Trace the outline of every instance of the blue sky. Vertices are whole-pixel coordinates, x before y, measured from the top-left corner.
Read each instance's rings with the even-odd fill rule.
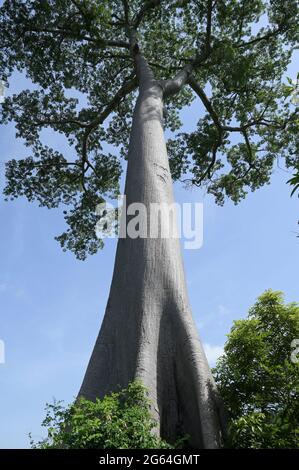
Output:
[[[1,237],[0,252],[0,339],[5,342],[6,362],[0,365],[0,448],[17,448],[29,446],[28,432],[32,432],[34,438],[39,439],[43,433],[40,424],[44,416],[44,405],[54,397],[70,402],[78,391],[102,319],[111,280],[116,242],[109,239],[103,251],[83,262],[77,261],[71,253],[63,253],[53,237],[64,230],[64,222],[60,211],[45,209],[21,199],[14,202],[5,202],[0,198]],[[252,193],[236,207],[228,201],[224,207],[217,207],[210,196],[205,196],[198,190],[186,191],[179,184],[174,185],[177,202],[204,202],[204,244],[200,250],[187,250],[183,252],[189,293],[194,315],[211,364],[220,353],[234,319],[246,316],[248,309],[266,288],[285,291],[286,301],[298,301],[299,239],[296,235],[299,212],[298,197],[290,198],[290,188],[286,183],[291,174],[277,168],[273,175],[272,184]],[[16,140],[13,125],[0,128],[1,161],[28,156],[30,151]],[[190,109],[182,111],[186,130],[193,126],[202,108],[196,100]],[[64,141],[50,133],[45,135],[50,145],[56,146],[62,151],[66,149]],[[18,75],[11,81],[9,93],[22,89],[26,82]],[[0,162],[0,188],[4,187],[4,165]],[[287,74],[295,79],[297,72],[294,61]]]

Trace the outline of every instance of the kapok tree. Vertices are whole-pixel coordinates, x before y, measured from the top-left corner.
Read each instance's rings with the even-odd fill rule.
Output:
[[[1,78],[7,86],[10,74],[15,70],[25,73],[33,87],[6,98],[1,108],[1,122],[15,121],[17,134],[32,151],[31,157],[8,161],[6,168],[7,185],[3,193],[9,198],[24,196],[52,209],[62,204],[68,229],[57,238],[64,249],[70,249],[81,259],[102,247],[103,243],[95,235],[96,205],[117,193],[121,166],[119,157],[104,151],[105,143],[113,144],[116,154],[128,160],[125,190],[128,205],[138,201],[149,207],[150,203],[173,203],[172,180],[183,180],[191,185],[204,185],[221,205],[227,196],[237,203],[250,190],[254,190],[269,182],[272,169],[277,159],[283,157],[287,168],[296,165],[298,114],[290,99],[290,87],[282,79],[298,37],[298,5],[296,0],[271,1],[103,0],[6,0],[0,10]],[[127,238],[119,239],[110,294],[103,322],[80,392],[85,398],[96,399],[138,378],[148,387],[154,417],[159,422],[161,436],[171,440],[178,434],[189,434],[191,446],[210,448],[221,447],[224,426],[222,407],[190,311],[179,244],[175,238]],[[179,110],[191,103],[197,95],[206,109],[193,132],[180,132]],[[66,135],[70,146],[70,156],[43,144],[41,133],[45,127]],[[165,127],[177,134],[165,144]]]

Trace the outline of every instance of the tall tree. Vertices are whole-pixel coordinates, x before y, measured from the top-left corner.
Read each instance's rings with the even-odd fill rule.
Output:
[[[15,121],[17,133],[32,150],[32,156],[7,163],[5,195],[9,198],[24,196],[50,208],[63,204],[68,230],[57,238],[64,249],[71,249],[80,260],[104,245],[95,235],[95,205],[118,192],[120,162],[116,157],[103,151],[103,143],[112,144],[128,162],[125,190],[128,204],[142,201],[147,207],[153,202],[173,203],[172,178],[193,185],[204,185],[220,205],[229,196],[236,204],[247,192],[268,183],[275,160],[284,156],[286,167],[296,164],[298,113],[292,104],[282,77],[298,38],[298,5],[296,0],[272,1],[102,0],[6,0],[1,8],[0,31],[1,54],[0,67],[1,79],[7,84],[12,70],[24,71],[35,87],[7,98],[1,108],[1,122]],[[80,392],[85,397],[95,399],[136,378],[141,379],[150,391],[154,417],[159,421],[161,436],[171,439],[179,432],[188,433],[192,446],[216,448],[221,445],[224,423],[222,408],[192,317],[187,296],[179,242],[174,239],[119,239],[111,288],[104,320]],[[167,142],[168,157],[163,128],[180,131],[179,111],[190,104],[196,95],[207,110],[198,120],[196,130],[190,133],[180,132]],[[64,155],[42,143],[41,132],[46,126],[65,135],[77,156]]]

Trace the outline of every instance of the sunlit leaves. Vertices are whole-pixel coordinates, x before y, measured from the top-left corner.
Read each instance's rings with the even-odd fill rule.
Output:
[[[127,388],[107,395],[93,402],[82,397],[74,403],[64,408],[61,402],[54,401],[54,404],[46,404],[46,416],[42,424],[47,431],[47,437],[39,442],[34,442],[31,438],[31,447],[37,449],[51,449],[55,448],[74,449],[167,449],[174,447],[158,437],[154,432],[156,423],[151,416],[150,409],[151,404],[147,396],[147,389],[139,382],[135,381],[129,384]]]
[[[6,99],[1,107],[0,121],[4,124],[14,120],[17,134],[32,150],[32,156],[12,161],[7,167],[7,196],[23,195],[48,207],[56,207],[61,203],[72,207],[66,218],[70,230],[58,238],[64,248],[70,248],[82,259],[86,252],[94,253],[99,244],[91,230],[96,202],[104,199],[107,191],[115,194],[118,189],[119,165],[110,154],[98,163],[106,144],[114,146],[123,158],[127,158],[132,115],[137,93],[132,87],[106,115],[105,111],[122,86],[134,77],[134,61],[128,46],[128,29],[125,24],[124,2],[120,0],[47,0],[5,1],[0,10],[0,78],[7,87],[10,74],[16,70],[25,74],[32,83],[32,87]],[[199,115],[196,130],[190,133],[180,132],[168,141],[169,158],[173,178],[197,185],[204,185],[220,205],[229,197],[236,203],[250,191],[270,182],[271,170],[275,160],[284,158],[286,167],[290,168],[298,166],[298,112],[293,82],[285,82],[284,75],[298,40],[298,2],[291,0],[252,1],[220,0],[216,2],[175,0],[159,2],[138,20],[139,13],[148,4],[142,0],[130,0],[128,16],[131,27],[137,21],[137,41],[156,78],[164,80],[172,77],[187,64],[194,64],[192,75],[206,93],[209,103],[203,116]],[[164,105],[164,127],[172,132],[179,131],[182,124],[179,111],[193,102],[194,94],[186,85],[179,93],[168,97]],[[69,155],[60,155],[53,149],[42,146],[44,128],[66,136],[70,149]],[[81,217],[86,227],[86,234],[74,217]],[[104,111],[104,120],[97,120]]]
[[[293,186],[292,193],[291,191],[291,196],[296,193],[297,190],[299,193],[299,170],[298,173],[293,175],[293,177],[289,180],[286,182]],[[298,192],[298,196],[299,198],[299,194]]]
[[[291,344],[294,338],[298,338],[299,326],[299,307],[297,303],[284,304],[282,292],[274,292],[270,290],[262,294],[249,312],[248,318],[235,321],[224,348],[225,354],[219,359],[214,372],[216,381],[230,414],[231,420],[231,443],[234,447],[247,448],[281,448],[298,447],[298,429],[297,425],[299,384],[298,379],[298,364],[291,361]]]

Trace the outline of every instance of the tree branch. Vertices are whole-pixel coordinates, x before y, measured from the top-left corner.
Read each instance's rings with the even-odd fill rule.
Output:
[[[161,0],[147,0],[145,3],[136,15],[133,21],[133,25],[135,29],[137,29],[143,19],[149,11],[155,8],[161,4]]]
[[[212,22],[213,0],[208,0],[207,13],[206,35],[205,40],[205,44],[203,50],[198,53],[194,58],[190,60],[188,64],[183,67],[173,79],[165,80],[160,82],[163,89],[164,95],[166,97],[173,95],[180,91],[183,87],[188,81],[191,74],[193,70],[199,66],[202,62],[208,58],[211,52],[211,32]]]
[[[45,28],[31,27],[29,28],[27,27],[23,29],[23,33],[29,32],[46,33],[57,35],[64,35],[70,39],[77,40],[85,40],[94,43],[98,46],[107,47],[113,47],[124,48],[129,49],[130,47],[129,43],[119,40],[107,40],[99,37],[93,38],[89,36],[85,35],[76,34],[70,30],[59,28]]]
[[[75,119],[61,119],[63,120],[57,119],[45,119],[43,120],[38,120],[33,123],[34,126],[40,126],[53,125],[74,124],[80,127],[84,128],[88,127],[89,124],[85,122],[79,121]]]
[[[132,79],[130,79],[124,83],[122,87],[118,91],[115,95],[113,99],[107,105],[97,118],[96,118],[87,125],[83,136],[82,143],[82,160],[81,162],[82,186],[84,190],[84,178],[86,171],[85,164],[91,168],[93,167],[89,161],[87,156],[88,150],[88,140],[91,133],[96,127],[103,123],[108,116],[113,112],[120,102],[125,96],[136,88],[137,84],[137,77],[128,77]]]
[[[277,129],[284,129],[293,116],[297,114],[295,110],[291,115],[290,118],[282,122],[272,120],[268,120],[264,118],[264,114],[267,108],[263,110],[258,119],[251,120],[244,124],[240,126],[231,126],[223,125],[220,120],[211,102],[206,95],[204,91],[192,76],[190,75],[188,79],[188,83],[196,94],[198,95],[219,131],[235,132],[239,132],[243,134],[251,127],[259,125],[271,127],[275,127]]]
[[[212,150],[212,159],[207,169],[198,181],[197,181],[193,183],[199,186],[204,179],[208,176],[210,179],[211,175],[211,172],[216,162],[217,152],[222,143],[222,139],[223,135],[222,131],[219,131],[218,134],[218,138],[216,142],[214,144]]]
[[[88,167],[90,167],[92,171],[93,171],[97,178],[102,179],[102,177],[96,170],[96,169],[92,163],[87,159],[86,164],[87,162]]]
[[[246,130],[243,130],[242,133],[244,137],[244,138],[247,148],[249,159],[249,163],[251,167],[253,163],[253,157],[252,150],[248,135]]]
[[[180,70],[176,76],[172,79],[164,80],[160,80],[159,83],[161,86],[163,90],[163,95],[164,97],[168,97],[173,95],[180,91],[185,84],[186,84],[193,69],[192,64],[188,63],[184,68]]]
[[[76,1],[78,0],[71,0],[71,4],[72,3],[74,4],[78,11],[82,16],[83,17],[85,18],[85,13],[81,6],[79,2]]]
[[[199,97],[207,110],[209,113],[215,125],[219,131],[225,130],[222,126],[218,116],[209,100],[204,91],[192,76],[190,76],[188,80],[188,83],[193,90]]]
[[[205,49],[207,56],[210,52],[211,46],[211,30],[212,16],[213,2],[212,0],[208,0],[207,22],[206,29],[205,48]]]
[[[81,165],[77,162],[69,162],[65,161],[67,162],[55,162],[49,163],[51,162],[46,163],[38,162],[34,163],[34,167],[52,166],[54,165],[65,166],[79,166]]]
[[[266,34],[262,36],[258,36],[249,41],[240,43],[235,45],[236,48],[240,48],[247,47],[251,45],[255,44],[262,41],[265,41],[283,32],[284,28],[284,26],[283,21],[279,26],[279,27],[273,30],[271,30]]]
[[[100,115],[88,124],[88,129],[92,130],[92,129],[101,124],[105,121],[105,120],[114,110],[122,99],[129,93],[133,91],[137,86],[137,78],[132,73],[129,78],[118,91],[110,102],[106,106],[104,110],[100,114]]]
[[[129,25],[129,8],[128,1],[126,0],[122,0],[124,12],[125,22],[126,25]]]

